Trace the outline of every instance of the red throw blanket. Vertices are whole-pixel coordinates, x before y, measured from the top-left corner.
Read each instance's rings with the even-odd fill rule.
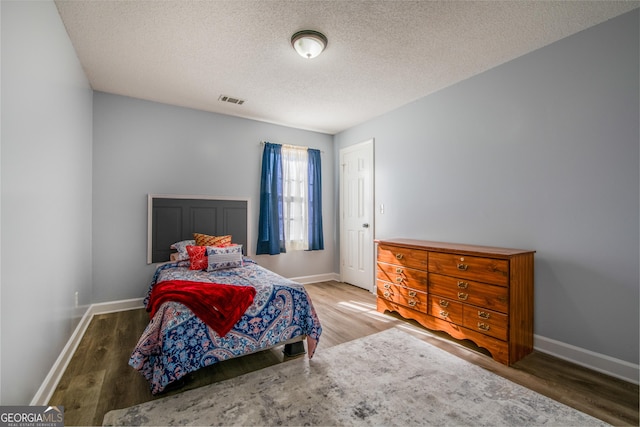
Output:
[[[218,333],[221,337],[227,334],[242,316],[248,307],[252,304],[256,291],[253,287],[179,280],[172,280],[159,283],[153,287],[147,308],[152,318],[163,302],[174,301],[184,304],[198,317]]]

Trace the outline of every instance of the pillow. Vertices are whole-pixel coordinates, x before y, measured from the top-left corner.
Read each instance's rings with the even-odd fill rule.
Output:
[[[218,246],[227,245],[231,244],[232,237],[231,235],[219,236],[214,236],[198,233],[193,233],[193,238],[194,236],[196,246]]]
[[[195,240],[185,240],[174,243],[170,247],[171,249],[175,249],[178,253],[177,258],[175,258],[175,261],[185,260],[189,259],[189,255],[186,249],[186,246],[191,245],[195,245]],[[174,259],[172,256],[172,262]]]
[[[194,246],[190,245],[185,247],[189,255],[190,263],[190,270],[206,270],[208,266],[207,249],[205,246]]]
[[[206,250],[208,261],[207,271],[212,271],[231,268],[240,267],[243,265],[242,245],[234,245],[232,246],[220,247],[208,246]]]

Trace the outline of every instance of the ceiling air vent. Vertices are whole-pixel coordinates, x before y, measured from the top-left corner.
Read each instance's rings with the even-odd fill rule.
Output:
[[[245,102],[245,100],[237,98],[224,95],[220,95],[218,99],[218,100],[222,102],[226,102],[234,104],[241,105]]]

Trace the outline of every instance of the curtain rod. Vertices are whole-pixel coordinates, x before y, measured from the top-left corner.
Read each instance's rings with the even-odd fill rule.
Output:
[[[294,148],[305,148],[309,149],[311,147],[295,145],[287,144],[280,144],[278,145],[286,146]],[[266,145],[264,144],[270,141],[261,140],[263,141],[260,141],[260,145],[262,146]],[[324,151],[322,150],[319,151],[323,154],[324,154]]]

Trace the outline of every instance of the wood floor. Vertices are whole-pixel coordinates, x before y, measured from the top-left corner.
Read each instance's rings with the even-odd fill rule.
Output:
[[[639,426],[639,390],[638,386],[595,372],[538,352],[533,353],[511,367],[507,367],[494,361],[471,343],[452,339],[445,334],[427,331],[416,323],[388,313],[383,315],[375,311],[375,297],[368,292],[347,284],[330,281],[305,286],[311,297],[323,327],[323,331],[317,351],[394,327],[399,327],[425,341],[506,378],[614,425]],[[168,392],[156,397],[151,395],[146,380],[127,364],[131,352],[148,321],[148,314],[142,309],[94,316],[90,325],[48,405],[63,405],[65,409],[65,425],[101,425],[104,414],[110,410],[123,408],[244,374],[288,360],[278,348],[223,362],[191,374],[181,389]]]

